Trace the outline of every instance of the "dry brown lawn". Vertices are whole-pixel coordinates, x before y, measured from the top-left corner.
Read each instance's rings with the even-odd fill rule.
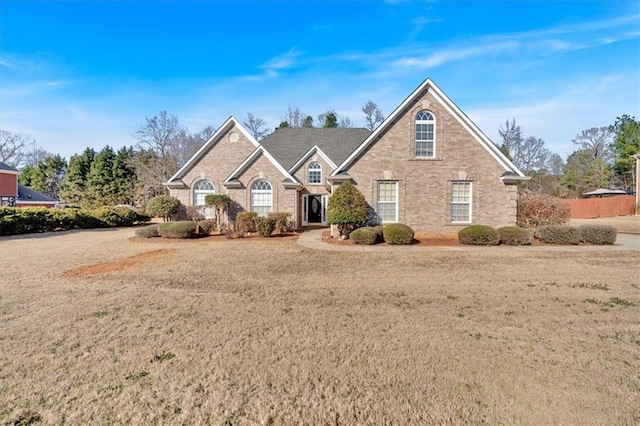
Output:
[[[512,251],[503,249],[369,253],[312,251],[286,239],[136,242],[131,229],[70,232],[0,239],[0,424],[41,420],[45,424],[471,424],[636,424],[640,422],[640,253],[628,251]]]

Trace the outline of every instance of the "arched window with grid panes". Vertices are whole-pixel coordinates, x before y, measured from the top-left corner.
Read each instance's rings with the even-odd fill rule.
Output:
[[[322,167],[320,163],[316,162],[311,162],[308,167],[308,174],[307,178],[308,184],[322,184]]]
[[[258,215],[263,217],[267,216],[269,212],[272,212],[272,188],[269,182],[265,180],[258,180],[251,185],[251,211],[258,213]]]
[[[436,147],[435,128],[436,127],[434,115],[430,111],[422,110],[416,115],[415,124],[415,145],[414,154],[416,158],[435,158]]]
[[[215,194],[215,188],[212,182],[208,180],[200,180],[194,184],[193,189],[193,206],[205,206],[205,197],[208,195]],[[211,207],[202,207],[200,211],[203,217],[207,219],[215,218],[215,209]]]

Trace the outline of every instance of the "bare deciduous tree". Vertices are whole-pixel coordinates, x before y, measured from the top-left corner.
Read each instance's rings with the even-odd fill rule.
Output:
[[[304,127],[307,120],[308,115],[302,112],[298,107],[289,105],[286,114],[282,119],[282,122],[286,122],[288,125],[288,127]]]
[[[247,129],[254,137],[256,140],[260,140],[268,136],[270,132],[266,123],[263,119],[255,116],[251,113],[247,113],[247,120],[243,122],[244,125]]]
[[[16,168],[20,168],[25,165],[29,152],[35,144],[35,141],[28,135],[2,130],[0,138],[0,161],[8,165]]]
[[[500,147],[501,151],[511,159],[514,160],[519,157],[519,151],[522,146],[524,138],[520,126],[516,125],[515,118],[513,118],[512,121],[506,120],[505,127],[499,126],[499,134],[502,139],[502,143]]]
[[[379,124],[383,122],[385,118],[382,112],[379,108],[377,104],[369,100],[362,108],[362,110],[365,115],[365,126],[372,132]]]
[[[614,135],[609,127],[595,127],[583,130],[571,141],[576,145],[580,146],[582,150],[586,150],[591,153],[594,159],[606,159],[608,155],[608,147]]]

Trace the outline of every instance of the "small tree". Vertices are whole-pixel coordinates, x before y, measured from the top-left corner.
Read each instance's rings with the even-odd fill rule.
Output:
[[[157,196],[148,201],[145,207],[146,212],[150,215],[156,217],[162,217],[164,222],[170,221],[172,215],[178,212],[181,203],[177,198],[166,195],[160,195],[162,196]]]
[[[205,196],[205,204],[209,206],[213,206],[216,210],[216,222],[218,231],[222,231],[222,221],[225,216],[228,215],[228,210],[231,205],[233,201],[229,196],[225,195],[214,194]]]
[[[329,200],[327,215],[329,223],[337,225],[341,238],[345,239],[356,226],[366,221],[367,217],[367,203],[362,193],[353,185],[347,182],[342,184],[336,188]]]

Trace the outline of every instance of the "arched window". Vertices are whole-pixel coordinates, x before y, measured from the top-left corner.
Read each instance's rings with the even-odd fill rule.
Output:
[[[211,194],[215,194],[215,189],[211,181],[205,180],[201,180],[196,182],[193,188],[193,205],[205,205],[205,196]]]
[[[215,194],[215,189],[211,181],[205,180],[199,180],[193,187],[193,206],[205,206],[205,197],[210,194]],[[211,207],[205,207],[199,210],[205,219],[210,219],[215,217],[215,209]]]
[[[430,111],[423,110],[416,115],[415,126],[415,158],[435,158],[435,120],[433,115]]]
[[[258,213],[259,216],[265,217],[268,213],[272,211],[272,188],[269,182],[265,180],[258,180],[251,185],[251,211]]]
[[[313,162],[309,164],[308,169],[308,184],[321,184],[322,182],[322,166],[317,162]]]

